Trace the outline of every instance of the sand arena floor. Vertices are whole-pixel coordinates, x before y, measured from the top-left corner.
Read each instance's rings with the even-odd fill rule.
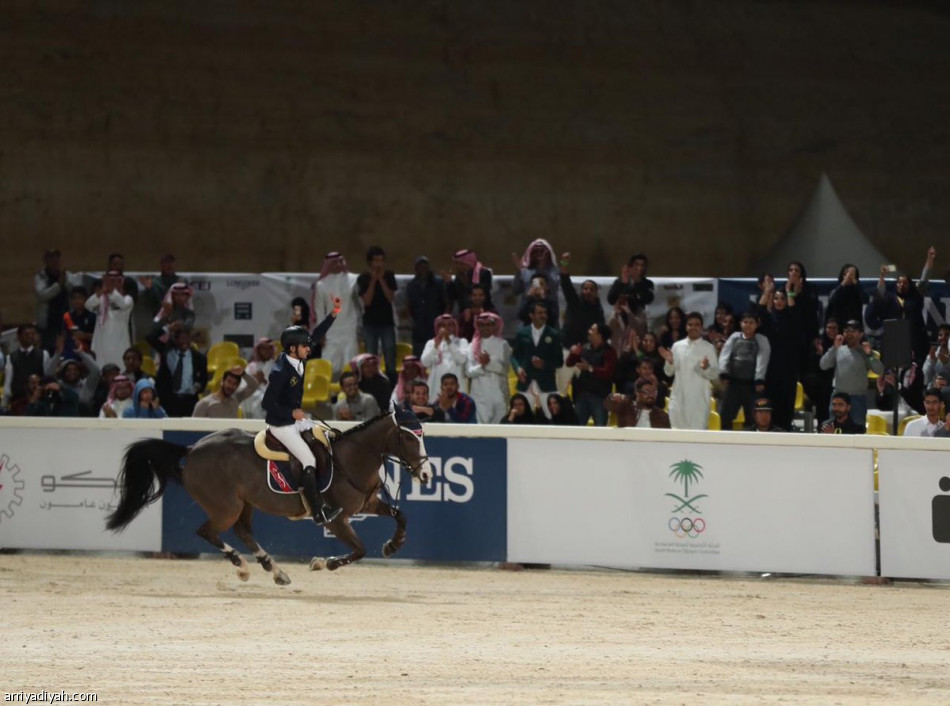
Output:
[[[899,583],[885,587],[818,579],[760,580],[756,578],[633,573],[602,570],[501,571],[491,567],[456,568],[375,562],[345,568],[334,574],[309,572],[304,564],[282,563],[294,583],[280,588],[254,564],[249,583],[241,583],[225,560],[165,560],[124,556],[21,554],[0,556],[0,691],[97,692],[99,704],[364,703],[428,704],[647,703],[950,703],[949,587],[945,584]]]

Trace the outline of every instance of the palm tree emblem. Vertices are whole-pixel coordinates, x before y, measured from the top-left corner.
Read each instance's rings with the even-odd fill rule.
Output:
[[[690,500],[689,491],[689,485],[691,482],[695,484],[699,482],[699,478],[703,478],[702,467],[691,461],[685,459],[672,465],[669,476],[678,482],[682,482],[684,486],[684,497],[680,497],[672,492],[664,494],[682,503],[672,511],[677,512],[687,507],[698,514],[703,514],[692,503],[701,498],[707,497],[706,494],[695,495]]]

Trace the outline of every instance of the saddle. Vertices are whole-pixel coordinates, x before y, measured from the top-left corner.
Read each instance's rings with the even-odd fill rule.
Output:
[[[295,460],[282,443],[273,435],[269,429],[264,429],[256,434],[254,438],[254,447],[256,452],[264,459],[281,461]],[[308,434],[303,437],[312,446],[314,442],[320,443],[324,445],[329,449],[329,442],[325,440],[324,435],[312,435]]]
[[[289,461],[292,457],[285,447],[267,428],[257,433],[254,438],[254,447],[259,456],[265,459],[280,461]]]

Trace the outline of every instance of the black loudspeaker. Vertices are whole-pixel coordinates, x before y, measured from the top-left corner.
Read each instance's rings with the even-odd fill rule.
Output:
[[[885,320],[883,329],[882,362],[886,367],[904,369],[910,367],[912,360],[911,331],[911,320]]]

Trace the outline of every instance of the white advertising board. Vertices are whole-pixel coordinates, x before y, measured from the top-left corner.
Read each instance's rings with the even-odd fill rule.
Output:
[[[34,549],[111,550],[157,551],[161,549],[161,500],[145,509],[128,528],[118,534],[105,530],[105,517],[113,511],[118,499],[116,483],[126,445],[144,437],[157,438],[162,434],[158,431],[142,428],[134,430],[48,429],[0,428],[0,547]]]
[[[879,479],[879,514],[882,575],[892,577],[950,579],[950,468],[948,451],[910,451],[881,449],[878,457]]]
[[[872,452],[864,449],[658,442],[509,439],[508,548],[510,561],[605,565],[623,567],[868,575],[875,574]]]

